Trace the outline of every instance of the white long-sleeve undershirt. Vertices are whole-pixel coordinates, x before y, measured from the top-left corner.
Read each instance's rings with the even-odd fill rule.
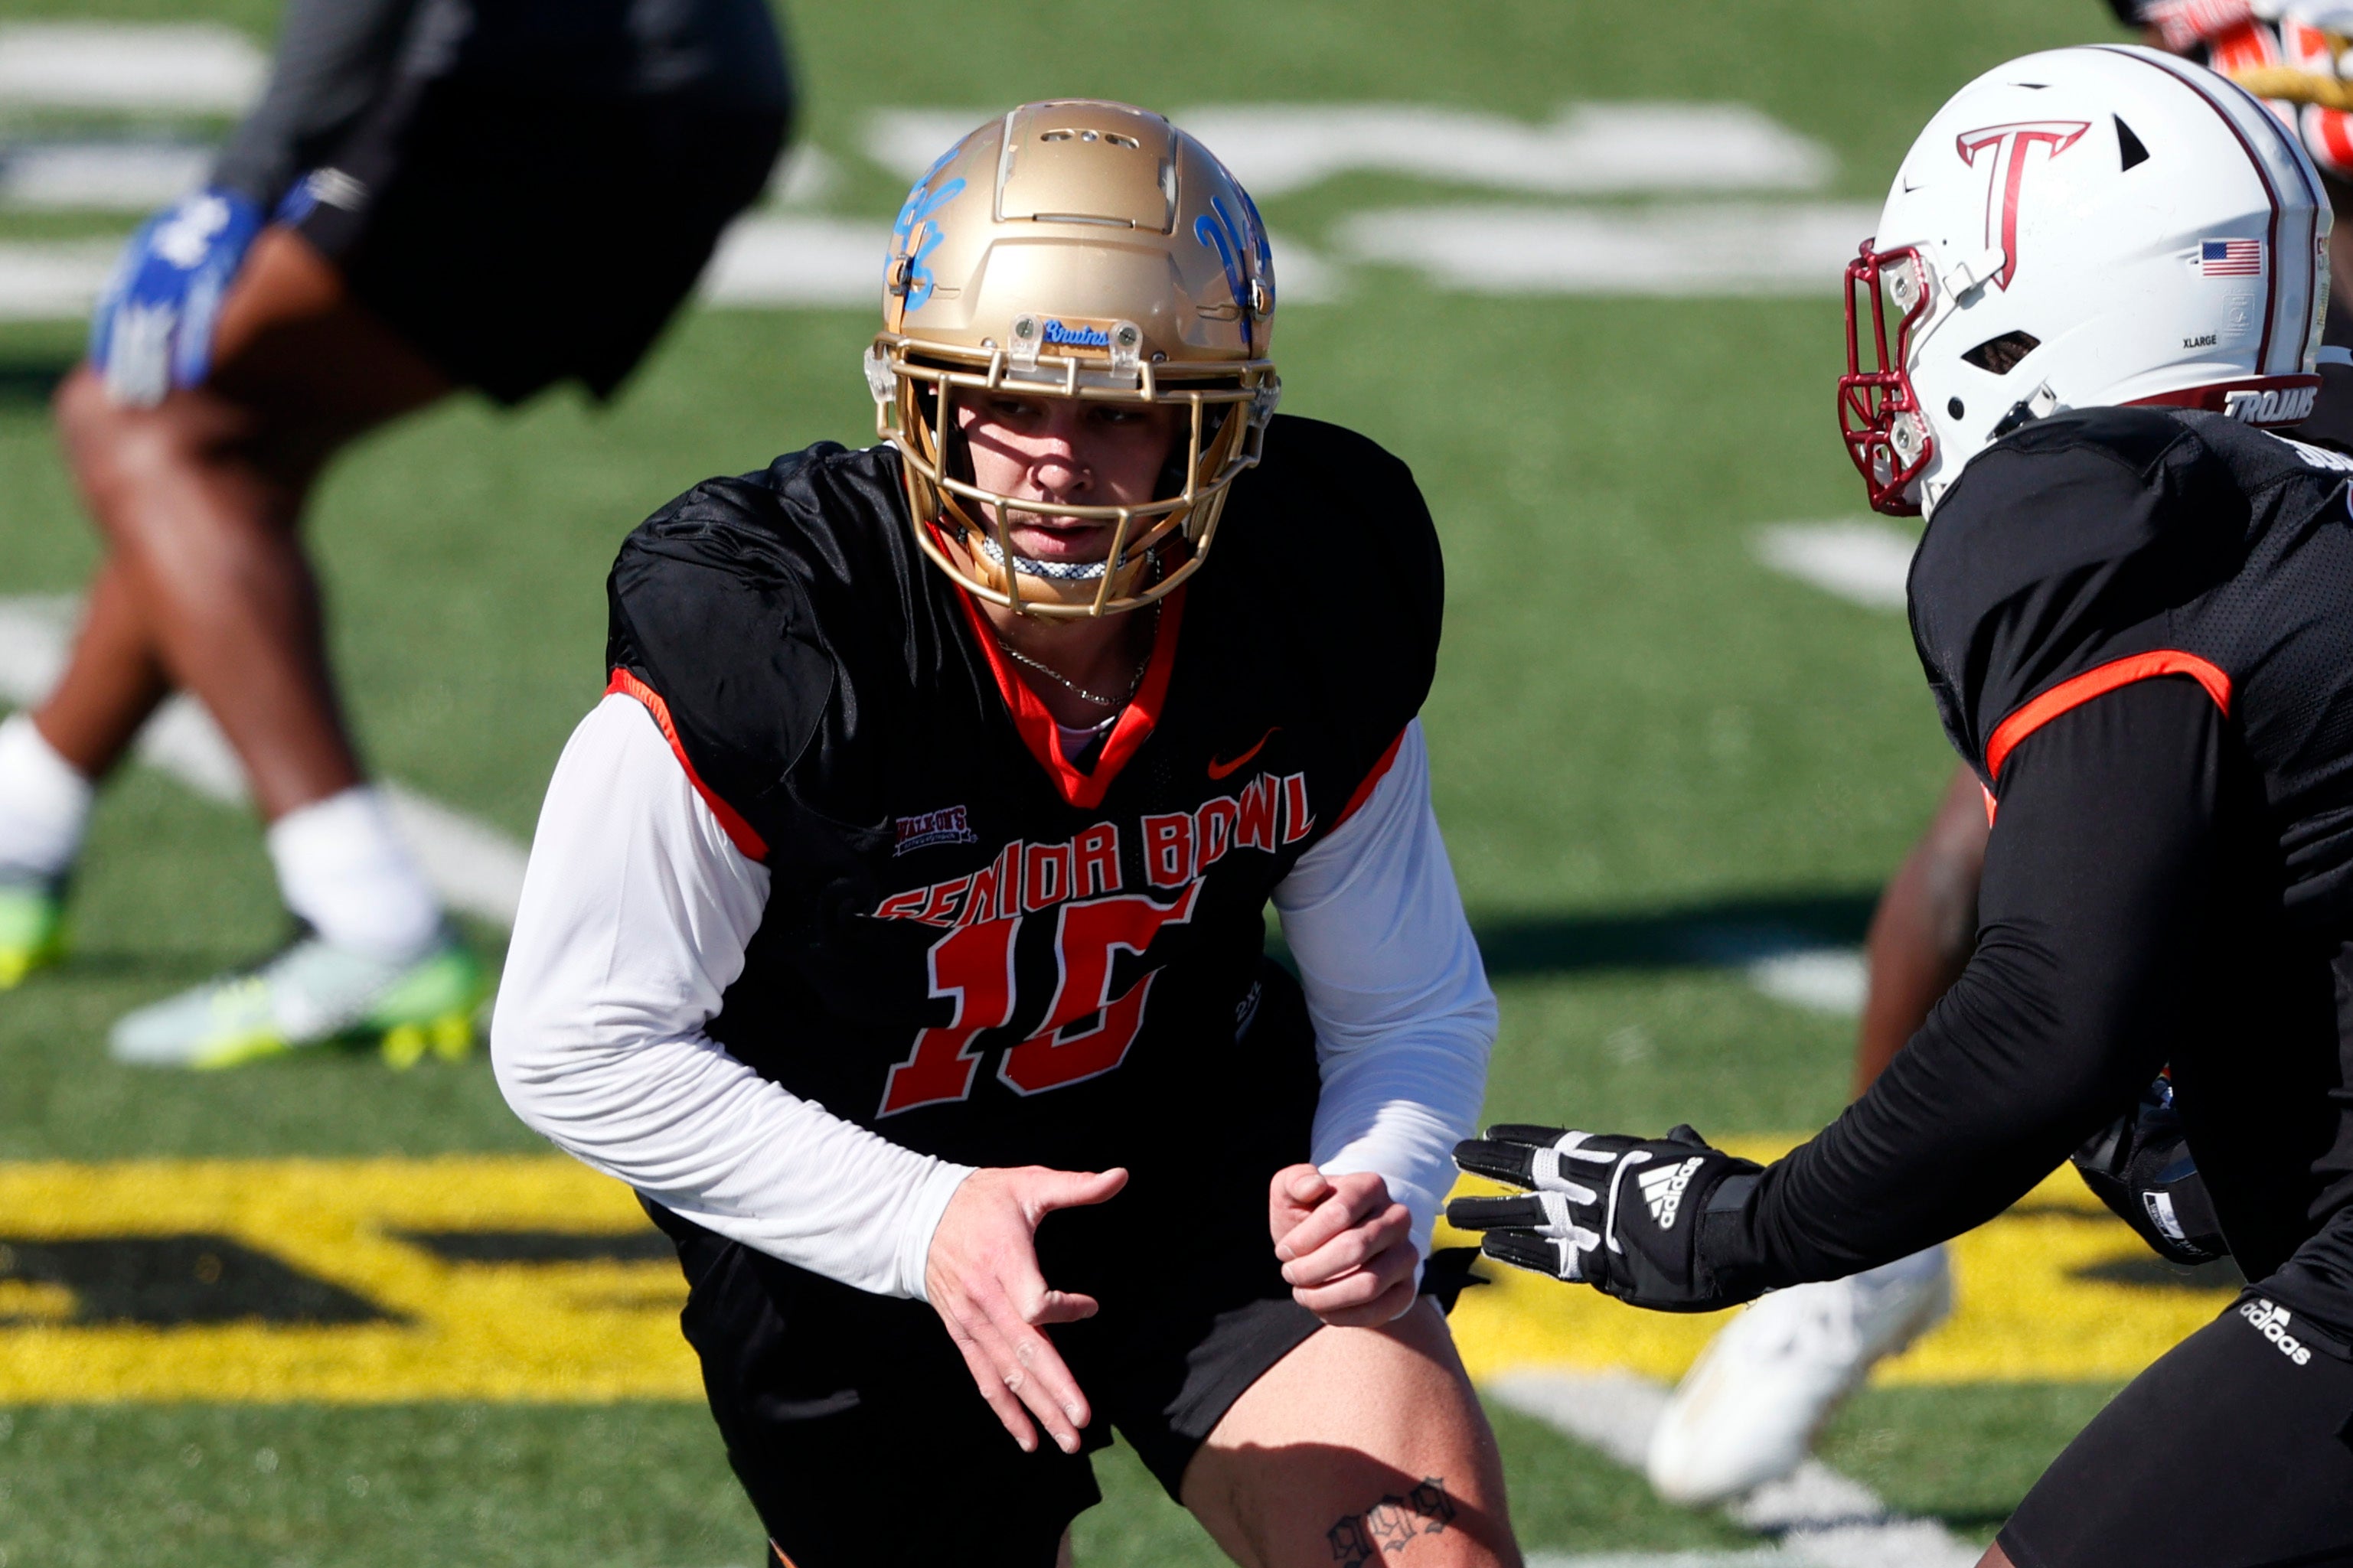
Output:
[[[1454,1177],[1453,1147],[1476,1129],[1498,1010],[1463,909],[1430,802],[1426,746],[1418,719],[1408,727],[1391,767],[1358,811],[1303,856],[1271,897],[1296,965],[1315,1033],[1322,1089],[1314,1121],[1310,1157],[1327,1174],[1370,1171],[1383,1175],[1392,1197],[1412,1211],[1415,1248],[1426,1258],[1436,1216]]]
[[[492,1027],[492,1055],[501,1086],[516,1114],[563,1149],[700,1225],[815,1272],[878,1294],[922,1298],[931,1234],[967,1168],[912,1152],[765,1080],[706,1034],[765,909],[770,873],[733,846],[640,703],[614,694],[584,719],[559,761],[539,823]],[[1473,1128],[1496,1015],[1429,804],[1426,757],[1418,721],[1363,807],[1304,856],[1274,894],[1286,938],[1300,963],[1323,1075],[1312,1149],[1326,1172],[1377,1171],[1414,1213],[1416,1246],[1423,1250],[1451,1173],[1451,1147]]]

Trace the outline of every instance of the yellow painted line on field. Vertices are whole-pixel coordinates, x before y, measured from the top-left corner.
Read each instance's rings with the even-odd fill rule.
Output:
[[[454,1264],[390,1234],[399,1231],[642,1232],[646,1220],[628,1189],[560,1156],[495,1158],[0,1164],[0,1234],[22,1241],[217,1233],[371,1301],[400,1321],[344,1325],[192,1324],[169,1327],[59,1323],[59,1303],[0,1297],[0,1317],[35,1306],[0,1331],[0,1401],[149,1400],[383,1402],[442,1399],[569,1401],[701,1397],[700,1372],[677,1327],[685,1291],[676,1263]]]
[[[627,1189],[559,1156],[0,1164],[0,1237],[24,1246],[216,1234],[375,1307],[380,1321],[353,1322],[80,1322],[75,1293],[48,1279],[0,1277],[0,1403],[118,1400],[384,1402],[447,1399],[560,1401],[701,1397],[699,1372],[676,1322],[685,1292],[674,1261],[475,1262],[402,1237],[401,1232],[645,1236],[643,1217]],[[1879,1375],[1900,1384],[2126,1378],[2222,1309],[2229,1291],[2147,1288],[2077,1277],[2082,1268],[2142,1257],[2140,1244],[2064,1173],[2047,1182],[2026,1205],[1957,1244],[1957,1313]],[[1475,1377],[1531,1365],[1629,1369],[1662,1379],[1680,1375],[1723,1319],[1638,1312],[1587,1290],[1496,1268],[1497,1282],[1464,1294],[1454,1331]],[[1789,1140],[1739,1140],[1740,1152],[1769,1158]]]
[[[1877,1370],[1874,1382],[1898,1384],[2121,1380],[2133,1375],[2229,1305],[2233,1291],[2138,1287],[2078,1277],[2083,1268],[2149,1257],[2144,1244],[2094,1200],[2069,1169],[2042,1183],[2021,1206],[1955,1243],[1956,1311],[1947,1323]],[[1637,1310],[1582,1287],[1567,1287],[1522,1271],[1486,1263],[1494,1283],[1465,1292],[1452,1318],[1454,1335],[1474,1379],[1531,1365],[1630,1370],[1661,1379],[1679,1378],[1729,1314],[1668,1314]],[[1725,1146],[1749,1158],[1769,1161],[1793,1145],[1794,1139],[1725,1139]],[[1476,1239],[1440,1225],[1438,1246],[1469,1245]]]

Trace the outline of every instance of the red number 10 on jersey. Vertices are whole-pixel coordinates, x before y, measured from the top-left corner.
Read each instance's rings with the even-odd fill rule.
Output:
[[[1039,1029],[1004,1052],[997,1071],[1000,1080],[1025,1097],[1091,1079],[1121,1066],[1141,1026],[1156,971],[1147,973],[1116,998],[1110,992],[1115,953],[1143,954],[1164,925],[1188,923],[1201,885],[1189,883],[1176,902],[1166,906],[1142,895],[1115,896],[1059,906],[1055,911],[1056,988]],[[977,1037],[1011,1023],[1017,1005],[1014,962],[1017,935],[1028,915],[965,924],[942,938],[928,952],[931,996],[952,1000],[955,1010],[949,1025],[922,1030],[907,1059],[892,1067],[877,1115],[883,1118],[923,1106],[963,1100],[969,1095],[978,1065]],[[1092,1026],[1067,1038],[1064,1031],[1090,1019]]]

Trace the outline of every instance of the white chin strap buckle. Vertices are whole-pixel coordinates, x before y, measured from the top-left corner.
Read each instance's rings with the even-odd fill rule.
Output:
[[[1976,289],[2000,272],[2007,263],[2007,252],[1997,245],[1958,263],[1944,276],[1942,281],[1948,296],[1957,300]]]

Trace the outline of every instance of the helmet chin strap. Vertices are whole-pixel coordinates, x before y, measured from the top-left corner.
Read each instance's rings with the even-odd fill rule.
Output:
[[[2061,406],[2059,400],[2046,382],[2027,396],[2019,400],[1992,428],[1989,435],[1991,440],[1999,440],[2025,425],[2048,416]]]
[[[2017,401],[1991,428],[1988,437],[1988,444],[1998,441],[2025,426],[2048,416],[2065,406],[2046,381],[2026,396]],[[1919,482],[1919,496],[1924,515],[1932,513],[1957,474],[1931,480],[1924,479]]]

